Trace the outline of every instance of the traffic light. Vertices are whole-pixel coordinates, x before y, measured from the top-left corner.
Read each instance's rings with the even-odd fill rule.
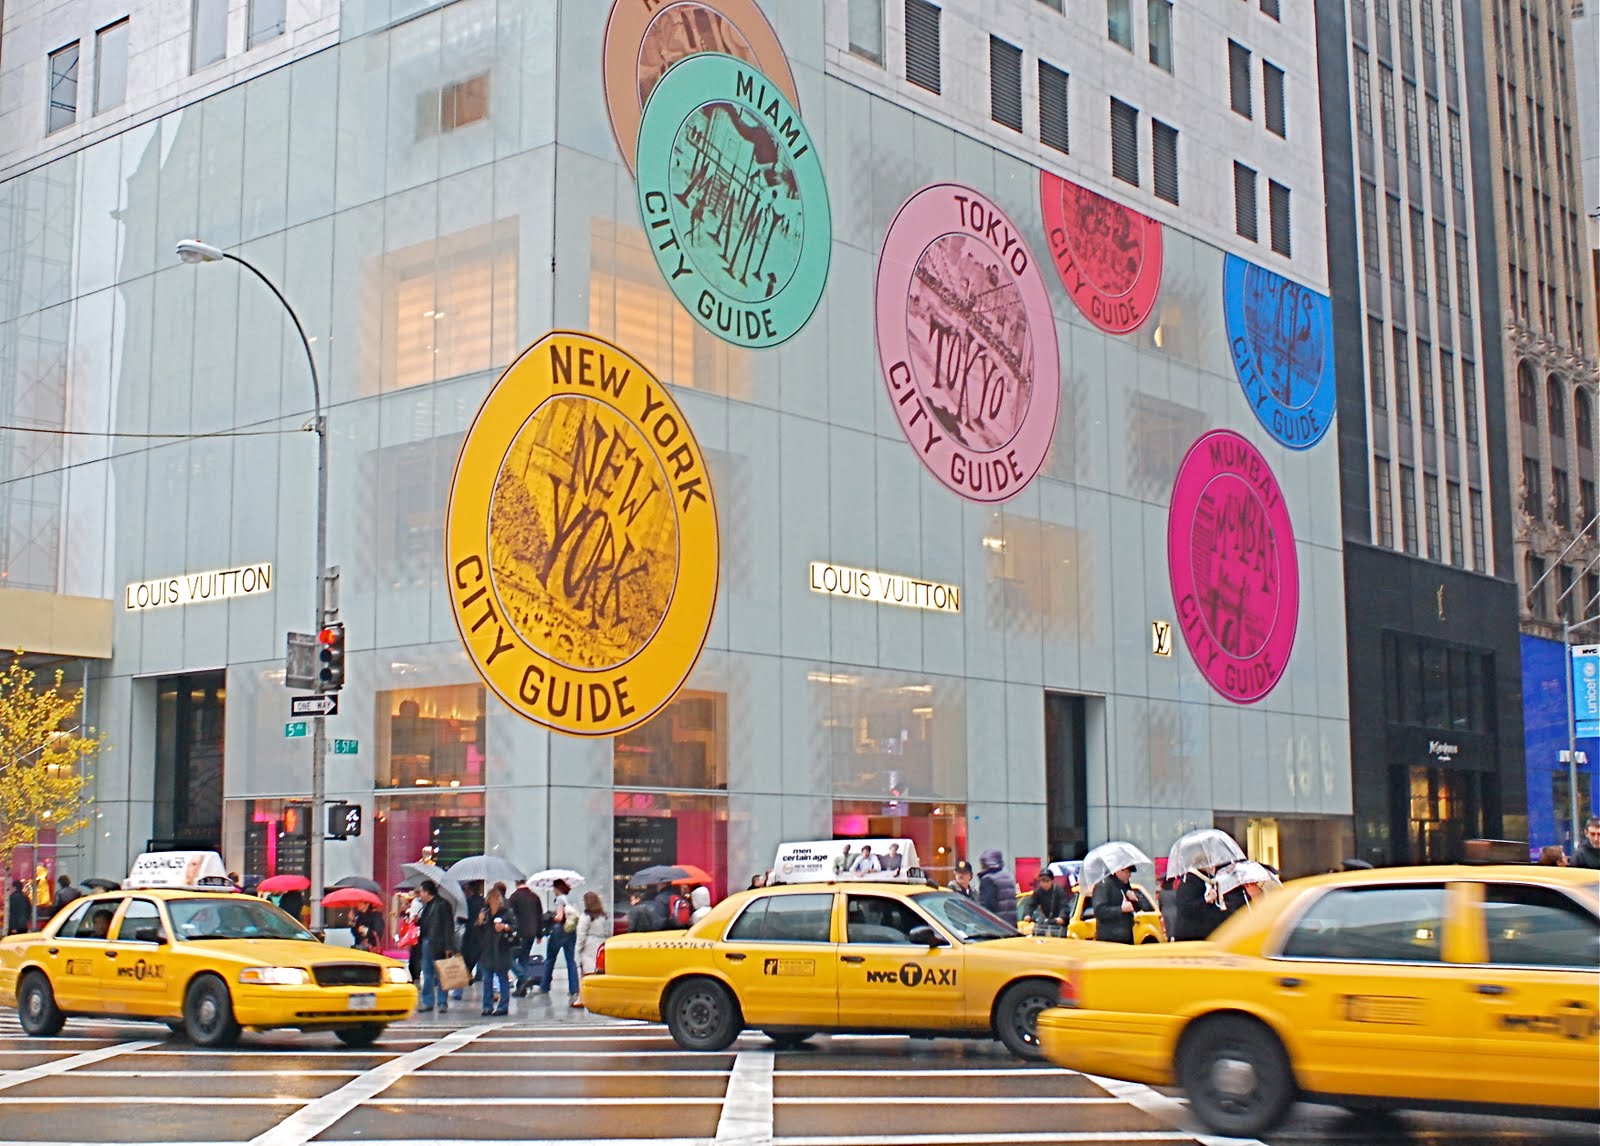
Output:
[[[320,669],[318,675],[318,687],[320,692],[336,692],[342,689],[345,679],[345,633],[343,624],[332,624],[320,630],[318,637]]]
[[[309,806],[301,803],[291,803],[286,805],[283,812],[282,829],[284,836],[292,838],[307,838],[310,831]]]
[[[337,803],[327,806],[327,836],[331,839],[343,839],[360,836],[362,831],[362,808],[359,804]]]

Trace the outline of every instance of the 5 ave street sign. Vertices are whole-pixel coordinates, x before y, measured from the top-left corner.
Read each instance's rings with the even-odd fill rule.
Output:
[[[291,716],[329,716],[336,715],[338,711],[338,699],[336,694],[295,697],[291,698]]]
[[[284,734],[286,738],[305,738],[308,734],[308,721],[299,721],[287,722],[284,727]]]

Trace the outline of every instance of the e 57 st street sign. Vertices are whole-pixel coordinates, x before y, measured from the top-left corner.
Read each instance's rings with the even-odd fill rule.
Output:
[[[338,694],[324,694],[320,695],[296,697],[291,698],[291,716],[329,716],[336,715],[338,711]]]

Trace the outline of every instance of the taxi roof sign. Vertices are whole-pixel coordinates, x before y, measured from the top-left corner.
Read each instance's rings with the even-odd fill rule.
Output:
[[[144,852],[135,860],[123,885],[123,889],[183,888],[232,889],[234,885],[219,854],[213,851]]]
[[[769,882],[776,884],[788,884],[862,880],[882,882],[925,882],[925,875],[921,868],[914,842],[906,838],[884,838],[880,839],[809,841],[786,843],[779,846]]]

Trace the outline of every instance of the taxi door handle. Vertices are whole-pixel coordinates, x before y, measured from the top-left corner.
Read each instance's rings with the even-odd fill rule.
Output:
[[[103,952],[108,959],[116,959],[118,956],[118,951],[110,950]]]
[[[724,958],[730,961],[742,961],[746,959],[745,953],[729,952],[724,952]]]
[[[865,962],[865,957],[853,955],[842,955],[841,960],[846,963],[859,964]]]
[[[55,947],[50,947],[52,948],[48,948],[48,955],[54,956],[59,954],[59,949]]]
[[[1494,984],[1479,984],[1474,988],[1478,994],[1489,996],[1502,996],[1510,993],[1510,989],[1502,985]]]
[[[1288,977],[1277,979],[1278,986],[1289,989],[1296,989],[1304,985],[1304,981],[1300,978]]]

